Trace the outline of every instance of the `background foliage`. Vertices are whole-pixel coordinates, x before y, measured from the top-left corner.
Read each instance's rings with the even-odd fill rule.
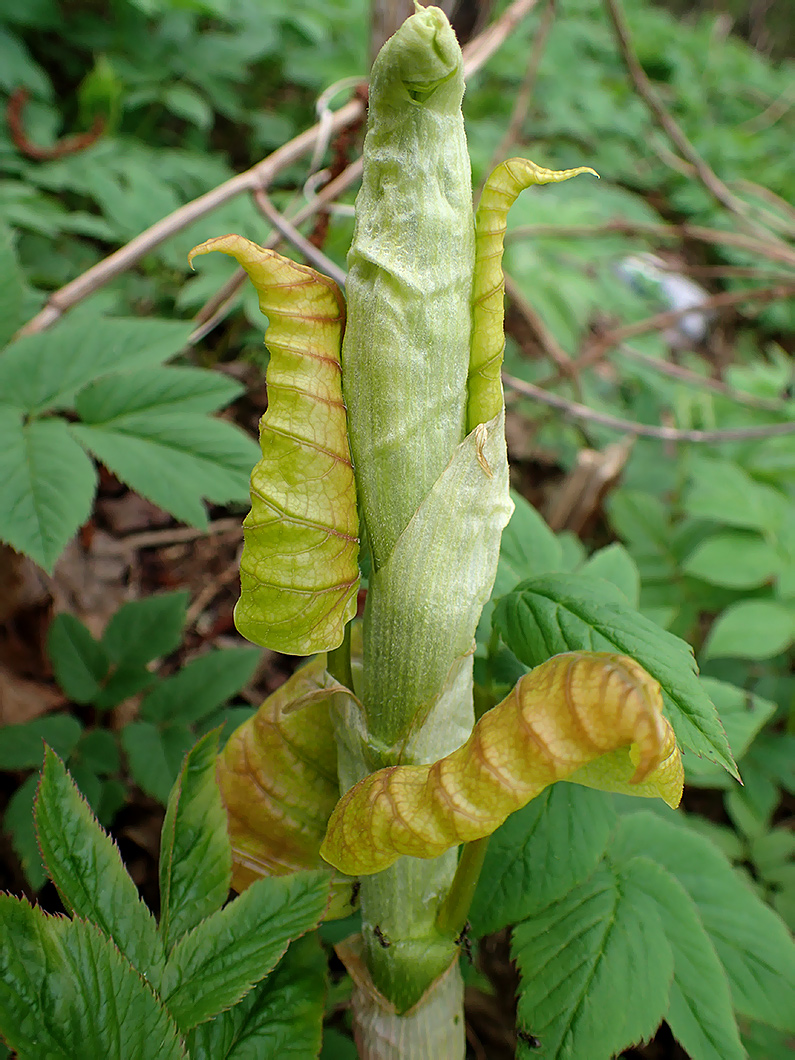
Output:
[[[272,230],[253,200],[243,194],[169,239],[86,299],[52,330],[14,339],[51,293],[182,205],[247,168],[313,123],[317,96],[341,78],[365,78],[369,51],[367,4],[240,0],[31,0],[0,17],[0,263],[0,538],[54,576],[35,610],[18,595],[19,561],[6,550],[1,673],[55,690],[58,708],[14,716],[0,743],[4,827],[10,838],[2,885],[34,894],[45,878],[34,840],[32,806],[43,737],[60,753],[102,824],[132,831],[164,801],[190,743],[226,717],[239,718],[290,669],[229,637],[230,580],[204,603],[204,626],[186,623],[187,595],[201,599],[203,580],[158,546],[143,546],[123,576],[128,602],[120,607],[64,606],[58,562],[76,531],[90,564],[94,534],[123,537],[102,502],[131,490],[171,517],[152,525],[206,524],[243,511],[262,396],[262,320],[251,295],[242,295],[223,325],[199,340],[190,321],[230,274],[222,256],[191,275],[186,251],[212,234],[234,230],[262,243]],[[663,981],[673,980],[667,1022],[694,1058],[742,1055],[731,1029],[730,1006],[739,1013],[744,1046],[754,1060],[791,1056],[791,1031],[768,1005],[747,939],[725,928],[740,901],[777,961],[768,907],[795,929],[795,675],[795,442],[787,435],[700,443],[664,442],[570,417],[510,390],[509,430],[515,485],[547,516],[555,534],[522,502],[506,534],[495,600],[526,579],[560,579],[576,571],[612,585],[641,615],[694,645],[704,688],[717,704],[745,786],[704,758],[689,755],[685,818],[613,804],[580,789],[552,794],[508,821],[492,843],[484,881],[501,902],[478,900],[472,915],[476,935],[519,921],[512,943],[520,973],[545,961],[544,936],[597,903],[619,922],[640,907],[618,905],[618,893],[646,895],[645,944],[668,956],[636,990],[663,1015]],[[630,79],[604,8],[591,0],[563,0],[550,27],[543,7],[526,19],[469,87],[464,106],[476,188],[499,154],[522,152],[548,166],[594,165],[603,178],[526,192],[512,211],[505,266],[512,281],[506,369],[519,380],[631,423],[720,431],[784,424],[793,420],[795,175],[790,164],[795,108],[786,40],[739,21],[775,60],[731,32],[730,20],[707,11],[682,19],[643,0],[627,12],[637,57],[671,117],[741,205],[735,212],[719,203],[662,132]],[[477,663],[481,704],[512,683],[527,657],[504,624],[493,634],[485,614]],[[749,290],[745,300],[691,319],[693,331],[671,321],[623,337],[620,329],[678,304],[671,277],[698,283],[695,299]],[[573,849],[564,891],[545,891],[537,865],[555,857],[555,836],[572,825],[575,801],[594,826]],[[350,1056],[342,982],[331,979],[324,1058]],[[306,158],[281,169],[269,193],[280,210],[300,201],[309,172]],[[552,1011],[528,977],[518,1015],[543,1014],[546,1049],[574,1010]],[[632,959],[611,938],[582,934],[598,987],[600,969]],[[348,210],[332,214],[322,248],[342,268],[353,225]],[[492,1055],[512,1055],[512,1029],[489,1020],[471,1021]],[[709,837],[711,854],[695,878],[681,861],[694,836]],[[507,964],[483,962],[469,977],[488,997]],[[656,1030],[638,1022],[600,1040],[608,1052]],[[715,987],[697,1006],[713,1020],[695,1027],[682,1002],[705,982]],[[63,144],[100,119],[102,132],[93,142]],[[320,162],[353,149],[340,142]],[[508,871],[502,850],[521,850]],[[679,920],[665,915],[674,894]],[[40,901],[59,909],[48,887]],[[583,503],[565,505],[572,487]]]

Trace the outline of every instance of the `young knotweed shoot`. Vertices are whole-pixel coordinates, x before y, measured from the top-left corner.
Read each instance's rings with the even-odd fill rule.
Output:
[[[240,887],[261,874],[284,874],[325,861],[356,878],[363,933],[337,948],[353,978],[357,1044],[363,1057],[463,1057],[462,984],[457,959],[479,863],[474,844],[458,859],[456,846],[486,837],[514,810],[559,779],[679,801],[683,776],[673,733],[662,714],[659,685],[624,656],[581,652],[551,660],[522,679],[509,697],[473,725],[473,648],[475,628],[494,583],[502,531],[511,514],[500,367],[504,348],[502,255],[506,213],[521,189],[594,170],[551,171],[517,158],[505,163],[490,177],[473,224],[470,176],[461,108],[464,86],[460,48],[443,12],[421,7],[384,46],[373,68],[363,176],[349,261],[347,324],[340,349],[344,304],[331,282],[235,235],[206,241],[191,256],[217,249],[231,255],[248,271],[270,321],[269,407],[261,429],[262,459],[252,474],[252,511],[247,520],[237,627],[257,643],[294,654],[322,652],[231,739],[218,767]],[[357,532],[361,520],[372,558],[364,618],[351,624],[358,585]],[[344,796],[335,808],[334,780]]]

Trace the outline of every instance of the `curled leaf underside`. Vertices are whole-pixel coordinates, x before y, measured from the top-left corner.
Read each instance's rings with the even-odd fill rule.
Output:
[[[672,806],[679,805],[684,776],[672,729],[663,715],[660,687],[633,659],[612,653],[574,652],[556,656],[521,678],[507,698],[480,719],[466,744],[429,766],[396,766],[373,773],[347,792],[334,809],[321,850],[324,859],[347,874],[367,874],[384,870],[402,855],[434,858],[453,845],[490,835],[506,818],[556,781],[567,779],[610,790],[632,790],[636,794],[661,797]],[[587,773],[588,765],[609,755],[607,771]]]
[[[241,562],[241,597],[234,612],[237,628],[247,639],[276,651],[301,655],[332,649],[340,645],[346,623],[354,616],[359,578],[356,492],[347,436],[347,419],[341,391],[340,347],[345,318],[344,300],[333,280],[236,235],[227,235],[206,241],[192,250],[188,259],[217,250],[233,257],[246,270],[258,293],[261,309],[268,318],[267,344],[272,355],[267,371],[268,407],[259,427],[262,456],[251,475],[251,510],[244,523],[245,545]]]
[[[525,159],[513,158],[504,162],[493,171],[485,185],[476,214],[475,237],[475,263],[473,289],[472,336],[468,382],[467,431],[495,416],[503,406],[501,371],[505,341],[504,336],[504,280],[502,261],[508,212],[521,191],[533,185],[561,182],[583,173],[598,175],[588,166],[559,171],[549,170]]]
[[[324,867],[318,853],[330,814],[338,799],[337,758],[329,705],[336,694],[348,694],[327,674],[325,656],[319,655],[299,670],[261,705],[258,712],[235,730],[218,759],[217,777],[227,816],[227,827],[232,849],[232,886],[240,893],[262,876],[279,876],[306,869]],[[351,881],[338,880],[332,890],[331,917],[350,914]]]

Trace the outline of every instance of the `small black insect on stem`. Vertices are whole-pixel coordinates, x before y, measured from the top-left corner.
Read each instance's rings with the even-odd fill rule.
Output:
[[[361,880],[355,880],[352,886],[350,901],[351,908],[355,908],[357,904],[361,887]]]
[[[471,923],[467,921],[459,934],[454,941],[463,951],[466,956],[469,963],[473,965],[473,957],[471,939],[470,933],[471,929]]]
[[[542,1044],[540,1039],[534,1035],[522,1029],[518,1029],[518,1039],[531,1049],[540,1049]]]
[[[373,929],[373,934],[381,946],[386,949],[390,947],[391,943],[378,925],[375,925]]]

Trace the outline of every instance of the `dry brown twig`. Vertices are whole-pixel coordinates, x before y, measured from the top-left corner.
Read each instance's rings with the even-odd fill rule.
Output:
[[[485,171],[484,179],[475,198],[479,200],[486,180],[495,167],[507,158],[513,144],[517,142],[531,103],[540,64],[543,54],[556,14],[555,0],[548,0],[537,32],[534,37],[525,75],[517,93],[514,105],[507,129],[490,162]]]
[[[506,233],[506,244],[517,240],[535,237],[584,238],[614,234],[646,236],[672,241],[691,240],[708,244],[732,246],[790,266],[795,269],[795,249],[781,244],[773,244],[736,232],[726,232],[701,226],[685,224],[680,225],[631,222],[615,219],[600,224],[590,225],[570,225],[538,224],[519,226]]]
[[[599,412],[581,404],[544,390],[540,387],[503,373],[503,383],[517,392],[562,412],[565,416],[594,423],[625,434],[671,442],[712,443],[762,439],[777,436],[795,434],[795,421],[754,427],[703,431],[642,424]]]
[[[258,208],[283,239],[288,241],[313,267],[322,271],[340,287],[344,287],[346,280],[346,273],[341,269],[318,248],[302,235],[291,221],[281,214],[263,189],[256,189],[253,193],[253,198]]]
[[[613,26],[621,54],[635,88],[661,127],[686,161],[690,163],[704,186],[718,203],[737,216],[745,227],[765,240],[776,241],[776,237],[766,228],[755,223],[748,216],[746,204],[733,193],[696,150],[679,125],[666,109],[639,61],[633,47],[628,25],[619,0],[605,0],[606,7]]]
[[[51,295],[44,308],[19,331],[20,336],[45,330],[81,301],[136,264],[159,245],[239,194],[267,188],[279,172],[312,150],[320,134],[333,135],[361,118],[365,108],[361,98],[355,97],[332,114],[332,118],[321,127],[319,123],[306,130],[254,166],[194,200],[185,204]],[[464,69],[467,76],[473,75],[494,53],[539,0],[514,0],[503,15],[464,48]]]
[[[578,372],[599,362],[609,350],[631,338],[653,331],[661,330],[675,324],[683,317],[695,311],[702,312],[739,305],[745,302],[767,302],[790,296],[795,292],[795,278],[786,283],[763,288],[747,288],[741,291],[720,292],[705,299],[699,306],[661,312],[639,321],[604,332],[580,357],[573,361],[565,374],[559,371],[539,381],[539,386],[548,386],[560,381],[571,371]]]

